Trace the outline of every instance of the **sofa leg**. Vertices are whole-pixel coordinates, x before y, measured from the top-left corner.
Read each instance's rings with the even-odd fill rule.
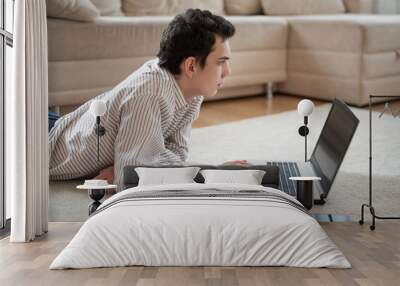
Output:
[[[273,97],[273,82],[268,82],[267,87],[267,99],[272,99]]]

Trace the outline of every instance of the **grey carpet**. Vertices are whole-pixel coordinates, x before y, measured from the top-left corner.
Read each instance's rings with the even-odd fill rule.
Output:
[[[49,205],[49,221],[56,222],[78,222],[85,221],[88,216],[88,206],[93,202],[88,196],[86,190],[82,190],[76,189],[76,186],[81,184],[83,182],[76,180],[68,181],[50,182]]]
[[[298,135],[297,130],[302,123],[302,117],[295,111],[260,117],[194,130],[193,133],[189,160],[195,162],[217,163],[237,159],[263,160],[280,161],[278,160],[301,161],[304,157],[304,139]],[[360,124],[349,148],[341,168],[332,187],[326,204],[322,206],[314,206],[312,212],[341,215],[351,215],[354,221],[359,219],[361,203],[368,201],[368,168],[369,146],[369,113],[367,109],[351,108],[360,120]],[[373,112],[373,183],[374,191],[373,202],[379,215],[400,215],[400,117],[395,118],[385,114],[378,119],[379,113]],[[329,111],[331,105],[327,104],[315,109],[310,118],[309,154],[311,154]]]
[[[189,161],[202,163],[217,164],[230,160],[238,159],[261,160],[278,160],[301,161],[304,157],[304,140],[296,133],[303,119],[294,111],[273,115],[260,117],[193,130],[190,147]],[[360,124],[338,175],[333,185],[326,204],[322,206],[315,206],[311,212],[324,214],[343,215],[349,215],[355,220],[359,219],[361,203],[368,201],[368,110],[354,108],[352,109],[360,120]],[[374,204],[379,215],[389,215],[400,214],[400,118],[394,118],[385,115],[378,120],[378,113],[374,113],[373,126],[374,137],[373,162]],[[87,217],[87,207],[90,201],[85,191],[74,189],[79,181],[50,182],[50,204],[49,217],[50,221],[84,221]],[[311,153],[330,108],[328,104],[316,108],[310,119],[309,154]]]

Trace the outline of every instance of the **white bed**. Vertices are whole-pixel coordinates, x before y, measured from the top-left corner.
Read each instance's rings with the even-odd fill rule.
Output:
[[[153,186],[145,186],[128,189],[115,195],[104,202],[95,214],[87,220],[72,240],[51,264],[50,269],[107,267],[135,265],[158,266],[278,266],[350,268],[350,264],[313,217],[293,198],[278,190],[261,186],[233,184],[201,184],[194,183]]]

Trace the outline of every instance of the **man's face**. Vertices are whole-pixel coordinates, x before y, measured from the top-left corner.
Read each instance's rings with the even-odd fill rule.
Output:
[[[228,40],[223,41],[221,37],[216,36],[216,41],[211,52],[208,56],[205,65],[202,69],[198,63],[196,69],[193,75],[193,84],[195,87],[198,94],[207,97],[211,97],[216,94],[218,89],[222,87],[224,79],[227,76],[231,73],[229,62],[230,57],[231,53],[229,44]]]

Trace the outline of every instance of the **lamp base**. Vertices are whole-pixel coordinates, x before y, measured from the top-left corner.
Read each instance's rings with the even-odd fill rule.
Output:
[[[89,197],[93,200],[95,201],[91,203],[88,208],[89,216],[94,212],[97,210],[97,209],[101,204],[100,200],[104,197],[106,190],[104,189],[89,189],[88,192]]]

